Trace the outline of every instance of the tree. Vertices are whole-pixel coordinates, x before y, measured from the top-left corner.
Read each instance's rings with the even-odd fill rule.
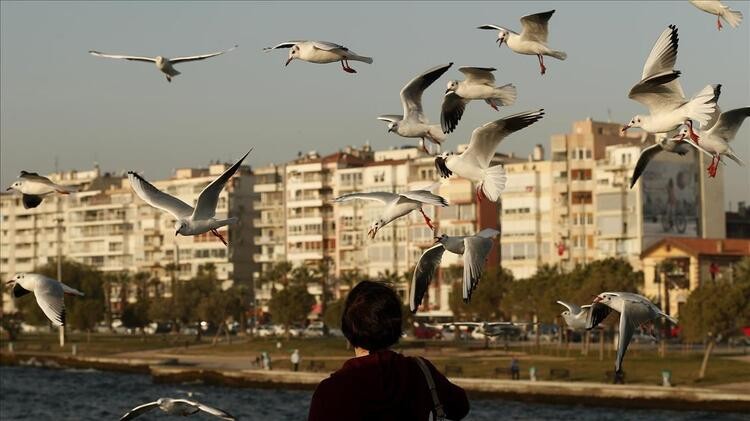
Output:
[[[736,332],[741,328],[750,324],[750,271],[746,269],[750,264],[746,258],[735,272],[734,281],[724,280],[703,283],[700,287],[692,291],[680,314],[680,323],[685,340],[689,342],[700,342],[704,340],[706,345],[698,379],[704,378],[710,356],[716,343],[723,337]]]
[[[148,310],[149,306],[147,300],[140,300],[134,303],[128,303],[124,305],[121,317],[121,320],[124,326],[130,328],[137,328],[142,330],[150,321],[148,315]]]
[[[283,324],[288,332],[288,326],[294,323],[304,323],[312,307],[315,303],[314,297],[307,292],[307,285],[293,284],[282,290],[275,293],[269,302],[269,306],[272,317],[275,322]]]
[[[347,298],[343,297],[338,300],[329,303],[325,310],[323,314],[323,319],[324,323],[327,327],[332,328],[341,329],[341,321],[345,304],[346,299]]]
[[[90,334],[98,322],[102,320],[103,316],[102,302],[94,299],[82,299],[68,312],[67,313],[67,323],[75,329],[87,332],[87,341],[90,341]]]
[[[505,269],[500,269],[492,268],[484,273],[477,287],[472,294],[471,301],[467,303],[463,303],[462,281],[454,282],[449,300],[449,305],[456,318],[467,320],[482,320],[484,321],[502,319],[505,315],[501,308],[502,299],[507,289],[513,281],[513,277],[511,272]]]

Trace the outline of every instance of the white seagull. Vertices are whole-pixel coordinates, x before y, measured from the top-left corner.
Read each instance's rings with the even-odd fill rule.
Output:
[[[733,140],[746,117],[750,117],[750,107],[744,107],[721,113],[716,123],[705,130],[698,130],[699,141],[694,141],[689,138],[689,128],[686,126],[681,129],[678,135],[674,140],[681,141],[685,141],[691,145],[707,153],[712,157],[712,161],[710,165],[707,169],[710,177],[715,177],[722,156],[726,156],[741,166],[744,166],[744,162],[739,158],[728,142]]]
[[[435,165],[441,177],[448,178],[453,174],[468,179],[477,183],[476,196],[479,202],[484,196],[494,203],[498,201],[507,181],[505,171],[502,165],[489,166],[495,155],[496,150],[501,140],[512,133],[522,129],[534,123],[542,118],[545,110],[541,109],[537,111],[528,111],[506,117],[493,122],[487,123],[473,131],[468,148],[458,156],[451,152],[446,152],[435,157]]]
[[[465,107],[471,100],[483,100],[497,111],[499,106],[508,106],[515,103],[517,95],[515,86],[508,84],[499,87],[495,87],[495,78],[492,72],[496,70],[495,68],[469,67],[461,67],[457,69],[467,77],[464,81],[450,80],[442,103],[441,126],[444,133],[449,133],[453,131],[464,113]]]
[[[157,407],[166,413],[171,415],[184,416],[192,415],[202,411],[227,421],[234,421],[236,418],[227,412],[223,410],[208,406],[196,401],[182,399],[160,398],[156,401],[141,405],[131,410],[120,418],[120,421],[125,421],[133,419]]]
[[[356,193],[345,194],[334,199],[334,202],[340,203],[359,199],[377,201],[385,205],[381,217],[373,221],[368,232],[368,236],[374,238],[379,229],[396,219],[406,215],[417,209],[423,216],[426,224],[432,229],[434,229],[431,220],[425,213],[421,207],[425,204],[444,207],[449,205],[443,197],[433,194],[430,190],[440,183],[436,184],[425,189],[410,191],[399,193],[380,192]]]
[[[432,280],[446,250],[459,255],[463,255],[464,268],[463,273],[462,293],[464,302],[468,302],[482,275],[487,257],[493,246],[493,240],[500,232],[494,229],[487,228],[472,236],[448,236],[444,234],[436,238],[436,243],[423,253],[416,265],[410,289],[410,311],[416,312]]]
[[[594,298],[586,323],[586,329],[589,330],[595,327],[608,316],[613,309],[620,314],[618,349],[615,365],[616,379],[622,375],[622,362],[627,348],[636,328],[663,317],[676,325],[677,321],[663,312],[648,299],[638,294],[625,292],[603,292]]]
[[[586,305],[580,306],[562,301],[558,299],[557,303],[567,308],[567,310],[562,312],[561,315],[570,329],[579,330],[585,329],[589,311],[592,305]]]
[[[171,82],[172,78],[180,74],[173,66],[179,63],[202,60],[220,55],[233,50],[239,46],[236,45],[229,49],[213,53],[191,56],[173,58],[169,58],[161,56],[151,57],[135,56],[108,54],[97,51],[91,50],[88,52],[94,56],[115,59],[121,59],[133,61],[149,62],[154,63],[158,70],[165,74],[167,81]]]
[[[50,321],[56,326],[64,326],[66,318],[65,313],[64,294],[83,296],[83,293],[56,280],[39,274],[29,273],[18,273],[8,283],[12,288],[12,294],[13,298],[17,298],[33,292],[39,306]]]
[[[689,0],[697,8],[706,12],[717,16],[717,29],[721,30],[723,26],[720,19],[724,19],[731,27],[736,28],[741,23],[743,16],[741,12],[732,10],[727,6],[723,4],[718,0]]]
[[[446,138],[439,125],[430,125],[428,120],[424,114],[422,104],[422,95],[424,91],[450,68],[453,63],[445,65],[440,65],[427,70],[413,79],[402,88],[400,95],[404,115],[382,115],[378,117],[379,120],[388,122],[388,132],[394,132],[403,137],[410,138],[421,138],[423,149],[429,154],[425,140],[425,138],[439,145]]]
[[[527,55],[537,55],[542,75],[546,74],[546,68],[544,64],[543,56],[549,56],[561,60],[565,60],[568,55],[564,52],[550,49],[547,44],[548,32],[548,22],[556,10],[554,10],[524,16],[520,19],[522,26],[522,30],[520,34],[511,30],[496,25],[488,24],[480,26],[477,29],[495,30],[499,30],[497,41],[500,48],[504,41],[511,50],[517,53]]]
[[[656,136],[656,143],[641,150],[631,178],[630,188],[632,189],[637,181],[643,173],[650,162],[655,156],[662,152],[668,152],[677,154],[683,156],[688,153],[690,149],[689,144],[693,144],[694,147],[712,157],[712,154],[699,145],[681,136],[674,136],[679,132],[673,131],[665,135]],[[689,129],[685,129],[686,135],[689,135]]]
[[[281,43],[273,47],[269,47],[262,49],[266,52],[276,49],[285,48],[289,48],[290,50],[285,66],[287,66],[295,59],[318,64],[325,64],[340,61],[344,71],[350,73],[357,73],[354,69],[349,66],[348,60],[364,62],[370,64],[374,63],[372,57],[361,56],[341,45],[324,41],[309,41],[298,40]]]
[[[43,201],[44,197],[56,193],[67,195],[74,192],[74,189],[54,183],[49,178],[42,176],[35,172],[20,171],[19,180],[15,181],[6,191],[16,190],[22,194],[22,201],[24,208],[28,209],[36,207]]]
[[[680,72],[673,69],[677,58],[678,40],[678,28],[674,25],[670,25],[662,33],[651,50],[643,69],[642,78],[630,91],[629,98],[641,103],[649,109],[650,115],[637,115],[626,125],[621,129],[623,133],[630,128],[640,128],[649,133],[656,134],[659,138],[676,129],[683,123],[688,124],[691,128],[691,137],[694,141],[696,137],[693,132],[691,119],[697,121],[702,125],[707,123],[715,109],[719,94],[721,85],[708,85],[689,101],[685,97],[683,90],[678,80]]]
[[[217,229],[234,223],[239,219],[235,217],[219,220],[215,219],[215,213],[220,194],[226,184],[239,168],[242,162],[252,150],[252,148],[238,161],[202,190],[197,200],[195,208],[175,197],[161,191],[147,181],[135,172],[129,171],[128,175],[132,188],[142,200],[153,207],[172,214],[175,218],[175,236],[179,234],[184,236],[199,235],[210,231],[215,236],[221,240],[224,245],[229,245]]]

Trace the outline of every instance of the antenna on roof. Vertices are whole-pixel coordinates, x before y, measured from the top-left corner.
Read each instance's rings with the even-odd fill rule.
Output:
[[[612,121],[612,115],[611,110],[608,106],[607,110],[608,122],[609,123],[613,122]]]

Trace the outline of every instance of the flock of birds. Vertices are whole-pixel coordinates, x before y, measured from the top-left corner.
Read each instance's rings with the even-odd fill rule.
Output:
[[[454,175],[476,182],[476,200],[499,201],[507,180],[503,165],[491,165],[499,144],[504,138],[540,120],[545,115],[542,109],[522,112],[487,123],[473,131],[468,147],[460,155],[449,152],[439,153],[446,136],[456,128],[470,101],[484,101],[495,110],[515,104],[517,93],[513,84],[496,85],[492,67],[459,67],[466,79],[448,81],[441,109],[440,125],[430,124],[422,107],[422,93],[452,67],[450,63],[428,69],[408,82],[400,92],[403,114],[382,115],[377,118],[388,123],[388,131],[406,138],[420,139],[425,152],[435,155],[434,162],[440,177],[448,178]],[[656,143],[642,150],[632,178],[631,188],[653,157],[663,151],[684,155],[691,146],[712,157],[709,176],[714,177],[723,156],[744,165],[729,145],[745,118],[750,116],[750,106],[721,113],[717,105],[722,85],[708,85],[689,100],[685,96],[678,80],[682,72],[673,69],[677,59],[678,29],[671,24],[659,37],[646,60],[641,79],[630,91],[629,97],[649,108],[649,115],[637,115],[622,129],[639,128],[656,136]],[[131,187],[144,202],[175,217],[175,235],[193,236],[210,232],[227,246],[218,229],[236,222],[238,218],[216,219],[215,213],[220,193],[248,155],[249,151],[204,189],[194,207],[158,189],[135,172],[127,172]],[[493,238],[501,233],[488,227],[471,236],[436,236],[434,245],[424,252],[417,263],[410,288],[410,310],[416,313],[446,251],[463,256],[463,300],[468,302],[481,277],[486,259],[493,247]],[[569,309],[561,314],[571,328],[594,329],[613,309],[620,314],[619,345],[615,372],[621,373],[624,354],[636,327],[663,317],[677,323],[642,295],[622,292],[606,292],[597,296],[591,304],[580,307],[558,301]],[[414,211],[421,211],[428,228],[436,229],[423,209],[423,205],[448,206],[447,200],[431,191],[440,186],[439,182],[425,188],[401,193],[383,192],[362,192],[343,195],[333,201],[367,200],[380,202],[384,207],[379,218],[372,222],[368,234],[372,238],[387,224]],[[544,55],[565,61],[567,54],[548,47],[548,23],[554,14],[553,10],[521,17],[521,33],[495,25],[481,25],[478,29],[496,30],[498,47],[506,44],[514,53],[537,56],[541,74],[545,75]],[[40,308],[55,326],[65,325],[64,294],[80,295],[84,293],[43,275],[18,273],[9,281],[14,299],[33,292]],[[285,42],[263,50],[290,49],[285,66],[296,60],[320,64],[340,62],[344,72],[357,73],[348,62],[355,61],[372,64],[372,58],[360,55],[341,45],[329,42],[304,40]],[[75,191],[34,172],[22,171],[18,180],[7,189],[21,192],[24,208],[38,207],[45,197],[54,194],[70,194]],[[163,398],[133,409],[121,419],[128,420],[157,407],[170,414],[189,415],[201,411],[229,420],[235,419],[226,412],[188,400]],[[216,57],[236,49],[236,45],[230,49],[208,54],[176,58],[118,55],[89,51],[93,56],[153,63],[169,82],[180,73],[173,65]],[[715,0],[691,1],[696,7],[717,16],[717,27],[721,31],[723,20],[734,28],[741,23],[742,15]]]

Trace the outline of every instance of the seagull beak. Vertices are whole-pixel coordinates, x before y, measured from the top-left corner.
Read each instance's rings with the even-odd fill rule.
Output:
[[[593,301],[593,303],[600,303],[598,302],[602,301],[602,298],[600,296],[596,296]]]
[[[288,66],[293,59],[294,58],[288,58],[288,59],[285,64],[285,67]]]
[[[377,230],[371,228],[368,232],[368,237],[372,239],[374,239],[374,238],[376,234]]]
[[[446,89],[445,94],[447,94],[452,91],[450,89]]]
[[[631,127],[629,123],[628,125],[623,126],[620,131],[621,134],[625,134],[627,130]]]
[[[175,237],[179,234],[179,230],[178,230],[176,231],[175,232]]]
[[[13,190],[12,187],[8,187],[7,189],[6,187],[6,191],[10,191]]]

